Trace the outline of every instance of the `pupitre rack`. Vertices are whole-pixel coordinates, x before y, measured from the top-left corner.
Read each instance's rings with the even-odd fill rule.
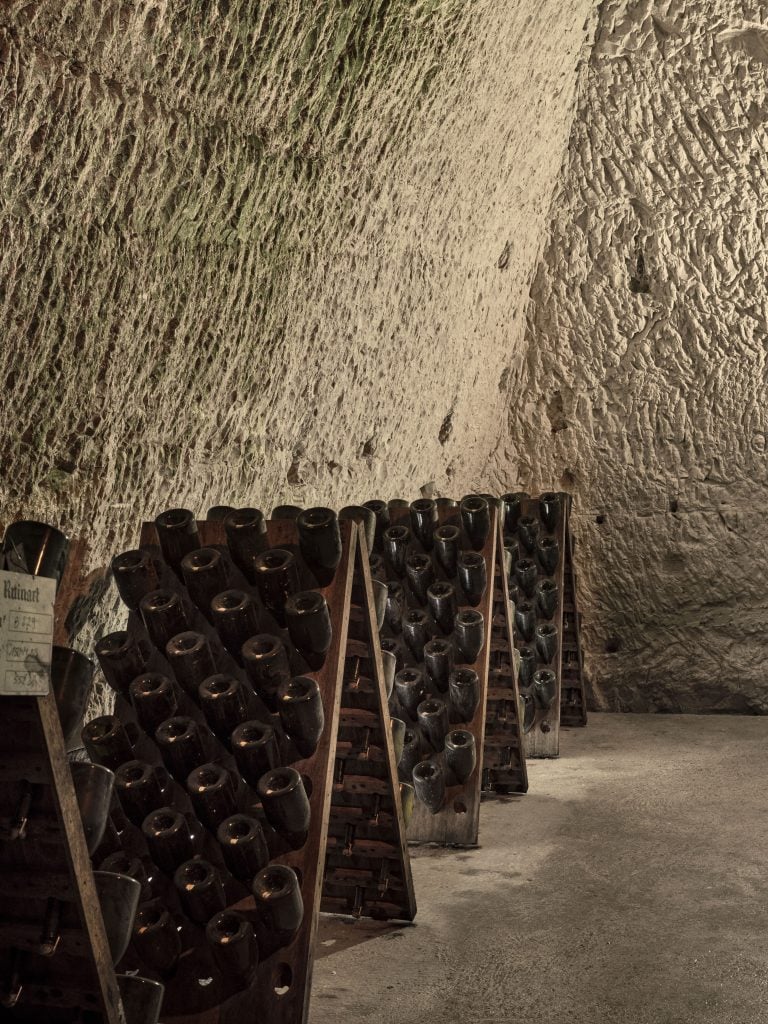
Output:
[[[3,1020],[69,1022],[79,1010],[92,1012],[106,1024],[124,1024],[125,1020],[96,889],[54,692],[38,697],[0,696],[3,727],[0,736],[0,999]],[[65,639],[73,570],[70,562],[55,603],[55,635],[58,640]]]

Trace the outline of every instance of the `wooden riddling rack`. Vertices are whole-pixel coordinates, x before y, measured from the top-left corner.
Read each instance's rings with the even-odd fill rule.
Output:
[[[467,730],[474,736],[477,760],[475,768],[465,783],[447,787],[442,809],[434,814],[416,798],[407,834],[409,841],[415,843],[433,843],[448,846],[475,846],[478,840],[488,671],[492,634],[493,583],[497,541],[497,510],[491,506],[491,526],[481,553],[485,561],[488,583],[482,599],[476,610],[482,612],[485,630],[484,642],[475,663],[464,666],[477,672],[479,683],[479,700],[471,722],[451,722],[451,728]],[[417,667],[427,676],[423,663],[417,663],[400,634],[387,627],[381,633],[398,641],[399,655],[405,667]],[[454,525],[462,528],[460,508],[439,504],[438,509],[438,525]],[[410,509],[395,503],[389,503],[390,524],[410,526]],[[405,721],[410,730],[416,730],[417,724],[400,705],[394,693],[390,705],[393,715]],[[449,581],[455,585],[459,611],[470,609],[456,578]],[[401,580],[409,608],[418,607],[405,581]],[[436,578],[443,581],[447,578],[436,558],[432,555]],[[411,550],[427,554],[414,537],[411,546]],[[461,549],[472,549],[462,529]],[[429,684],[431,694],[447,700],[447,694],[439,694]],[[441,760],[445,755],[424,753],[424,758],[429,756]],[[396,580],[396,576],[386,568],[387,580]]]
[[[226,558],[229,587],[248,592],[260,605],[261,631],[280,637],[286,644],[293,672],[313,677],[319,685],[324,710],[325,730],[312,756],[290,762],[301,775],[309,796],[311,815],[308,836],[302,848],[294,851],[261,820],[270,845],[270,863],[290,866],[299,876],[304,910],[302,924],[288,944],[262,957],[254,980],[243,988],[230,982],[211,965],[202,929],[186,921],[183,926],[200,933],[182,956],[173,977],[161,978],[166,986],[162,1021],[248,1024],[268,1020],[277,1024],[303,1024],[308,1016],[313,959],[324,864],[336,736],[357,531],[352,524],[341,523],[342,555],[330,585],[320,587],[301,562],[302,586],[322,592],[329,607],[333,639],[321,669],[309,672],[288,640],[288,635],[260,604],[258,594],[229,557],[224,524],[215,520],[197,523],[200,547],[214,547]],[[175,574],[162,561],[155,524],[144,523],[139,547],[152,553],[162,571],[161,586],[175,590],[184,596],[192,631],[203,633],[210,643],[218,671],[236,676],[253,692],[241,667],[223,646],[215,630],[192,603]],[[286,548],[298,556],[298,536],[294,521],[276,520],[267,522],[268,546]],[[238,889],[228,909],[237,911],[256,925],[254,898]],[[145,858],[149,856],[140,830],[130,825],[124,838],[124,849]],[[143,734],[134,756],[159,765],[163,762],[153,740]],[[139,615],[131,611],[127,630],[148,651],[151,645]],[[147,669],[174,678],[166,658],[154,648],[147,659]],[[258,717],[285,737],[279,721],[253,693]],[[124,723],[137,721],[131,704],[118,694],[114,712]],[[257,795],[249,792],[246,812],[260,818]],[[128,954],[148,977],[158,977],[138,959],[133,948]],[[235,764],[225,748],[220,760],[236,774]],[[203,718],[189,701],[183,712]],[[182,911],[174,904],[174,914],[184,921]]]
[[[289,635],[262,604],[258,592],[236,567],[228,550],[224,523],[216,521],[197,522],[200,547],[214,547],[225,559],[229,587],[247,592],[258,605],[259,631],[279,637],[288,649],[293,673],[313,677],[319,685],[326,721],[320,742],[311,757],[289,761],[303,777],[310,798],[311,818],[309,835],[300,850],[289,850],[262,819],[270,844],[271,862],[292,867],[300,879],[304,910],[303,923],[289,944],[262,958],[254,982],[237,992],[219,975],[199,948],[186,951],[173,977],[162,979],[167,986],[162,1020],[200,1024],[270,1020],[271,1024],[302,1024],[307,1020],[318,915],[323,900],[323,909],[376,916],[410,918],[415,911],[388,715],[381,715],[381,657],[364,628],[372,614],[370,583],[362,588],[360,605],[352,609],[353,572],[361,573],[360,533],[356,524],[341,521],[342,557],[330,585],[321,588],[301,559],[296,523],[282,518],[267,522],[267,546],[287,549],[295,555],[302,575],[301,587],[322,592],[329,606],[333,641],[321,669],[309,672],[290,642]],[[335,784],[337,734],[350,732],[340,715],[343,682],[350,665],[350,647],[364,655],[370,689],[364,704],[371,721],[371,753],[378,751],[373,795],[365,779],[360,793],[349,794],[356,775]],[[190,617],[190,629],[205,634],[213,652],[217,670],[240,678],[256,702],[253,717],[270,724],[282,735],[279,716],[270,713],[250,687],[242,668],[225,649],[210,622],[193,606],[175,574],[162,563],[155,525],[146,523],[139,544],[151,553],[163,571],[161,584],[182,594]],[[352,807],[371,818],[361,827],[352,857],[338,843],[345,838]],[[240,891],[229,907],[256,923],[254,900]],[[134,752],[137,757],[158,764],[162,761],[154,743],[144,736]],[[129,827],[125,848],[145,858],[149,855],[138,828]],[[138,614],[130,612],[128,631],[148,650],[150,641]],[[147,659],[147,669],[174,677],[167,659],[155,649]],[[137,722],[132,705],[118,694],[114,711],[123,722]],[[246,813],[262,817],[257,795],[250,793]],[[156,976],[129,951],[135,966],[152,978]],[[225,749],[221,761],[237,773]],[[376,823],[372,802],[381,804]],[[186,713],[200,716],[199,709],[188,707]],[[347,637],[352,615],[354,638]],[[205,947],[204,935],[199,934],[197,946]],[[328,881],[324,883],[329,843]],[[339,852],[343,869],[334,860]]]
[[[580,637],[581,617],[577,602],[576,574],[573,556],[574,546],[574,539],[570,524],[572,509],[572,500],[569,496],[567,506],[566,545],[564,568],[563,647],[560,717],[560,724],[565,727],[574,726],[580,727],[587,725],[587,713],[583,669],[583,656]]]
[[[124,1024],[125,1019],[96,889],[54,692],[38,697],[0,696],[3,726],[0,736],[0,1000],[2,1020],[69,1024],[79,1011],[88,1011],[106,1024]],[[71,557],[56,595],[54,633],[57,643],[66,643],[66,621],[75,570]],[[47,911],[52,934],[44,936]]]
[[[328,837],[328,847],[321,911],[376,918],[414,920],[416,907],[397,772],[368,556],[361,528],[356,561],[345,666]]]
[[[483,764],[483,790],[504,794],[528,792],[528,780],[523,733],[522,716],[514,649],[514,607],[510,601],[500,516],[493,584],[494,594]]]
[[[558,544],[559,556],[554,572],[549,575],[543,567],[535,549],[527,551],[521,539],[520,524],[507,522],[503,525],[505,544],[518,541],[519,557],[535,561],[537,568],[537,584],[548,578],[557,587],[557,601],[552,617],[546,618],[536,598],[525,595],[519,585],[511,588],[510,595],[516,608],[514,638],[518,653],[527,648],[536,652],[535,631],[530,638],[523,635],[520,616],[527,606],[536,614],[533,629],[548,623],[555,626],[557,633],[556,652],[550,664],[545,665],[537,652],[536,669],[549,669],[556,676],[555,694],[548,708],[536,701],[532,687],[526,687],[520,681],[520,691],[524,700],[532,702],[533,717],[524,724],[524,744],[526,757],[552,758],[559,756],[559,737],[561,721],[561,701],[565,692],[564,679],[573,684],[567,688],[570,706],[578,705],[581,710],[578,722],[564,720],[562,724],[586,724],[578,637],[579,621],[575,610],[569,521],[570,495],[558,491],[559,515],[552,531],[548,531],[540,510],[540,497],[526,496],[522,499],[519,518],[530,517],[539,525],[537,543],[547,536]],[[571,652],[577,652],[577,663],[570,660]],[[567,664],[569,675],[564,677],[564,668]],[[574,696],[574,690],[580,691],[578,701]],[[517,572],[513,567],[512,578],[516,578]]]

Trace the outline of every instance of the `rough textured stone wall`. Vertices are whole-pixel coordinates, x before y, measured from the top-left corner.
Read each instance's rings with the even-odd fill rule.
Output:
[[[549,240],[532,289],[525,353],[510,379],[511,416],[495,467],[497,482],[566,487],[575,492],[589,669],[597,705],[620,710],[765,712],[768,708],[765,574],[768,570],[768,419],[766,413],[767,225],[768,4],[725,0],[604,0],[594,52],[584,72],[578,110],[552,213]]]
[[[97,580],[111,553],[135,542],[140,521],[173,504],[203,512],[210,504],[332,503],[480,487],[503,420],[507,370],[523,339],[523,312],[572,118],[577,63],[591,24],[592,0],[391,0],[116,2],[81,0],[52,4],[10,0],[0,7],[0,256],[2,523],[21,515],[52,520],[89,543],[87,566],[94,573],[92,628],[114,626],[117,606]],[[77,643],[87,650],[93,629],[83,629]]]

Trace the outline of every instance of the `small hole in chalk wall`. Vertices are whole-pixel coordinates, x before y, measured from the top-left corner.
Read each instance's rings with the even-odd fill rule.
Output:
[[[595,520],[596,524],[600,525],[604,524],[606,519],[605,515],[601,514],[598,514],[595,518]]]
[[[283,963],[276,968],[274,990],[277,995],[281,996],[286,994],[290,988],[292,981],[292,971],[290,965]]]
[[[456,814],[463,814],[467,812],[467,808],[465,803],[462,800],[458,799],[454,801],[453,808]]]

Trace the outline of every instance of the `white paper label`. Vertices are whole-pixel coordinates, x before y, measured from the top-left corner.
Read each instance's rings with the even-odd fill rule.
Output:
[[[50,677],[56,584],[53,579],[0,570],[0,695],[42,696],[50,693]]]

